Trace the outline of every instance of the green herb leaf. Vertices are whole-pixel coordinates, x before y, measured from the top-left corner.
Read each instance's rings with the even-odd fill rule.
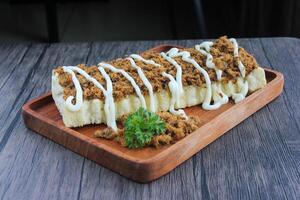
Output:
[[[130,148],[137,148],[142,147],[150,143],[153,136],[154,135],[156,135],[164,133],[166,129],[166,125],[164,121],[157,115],[154,113],[148,111],[141,107],[134,113],[128,116],[128,117],[125,122],[125,144]]]

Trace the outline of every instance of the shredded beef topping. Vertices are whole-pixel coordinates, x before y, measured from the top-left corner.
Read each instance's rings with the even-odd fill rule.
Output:
[[[247,75],[258,66],[255,59],[247,51],[240,47],[239,48],[239,57],[233,57],[233,45],[225,35],[216,40],[211,48],[210,52],[213,57],[213,61],[217,68],[223,71],[222,78],[221,80],[226,82],[230,80],[234,81],[240,74],[237,61],[240,60],[245,67]],[[141,67],[145,75],[152,85],[154,92],[159,92],[163,90],[169,90],[168,85],[169,79],[162,76],[162,72],[165,71],[175,77],[176,75],[176,67],[171,64],[163,58],[159,53],[150,51],[140,54],[146,59],[150,59],[161,65],[161,67],[157,67],[153,65],[145,63],[141,61],[135,60],[136,64]],[[113,94],[115,101],[121,100],[129,95],[135,95],[135,91],[131,84],[122,74],[114,73],[107,69],[105,69],[113,83]],[[182,67],[182,80],[183,86],[203,86],[205,82],[204,76],[191,64],[183,61],[181,57],[177,57],[173,59]],[[132,76],[135,81],[145,96],[149,93],[138,74],[136,69],[133,68],[128,60],[121,58],[107,62],[117,68],[123,69]],[[94,84],[88,81],[81,74],[75,73],[82,87],[84,99],[97,99],[104,100],[104,96],[101,90],[97,88]],[[61,66],[54,70],[58,75],[60,85],[64,88],[64,99],[71,95],[75,97],[76,91],[70,74],[64,72]],[[202,54],[193,48],[184,48],[180,50],[190,52],[192,58],[202,67],[208,72],[209,76],[212,81],[217,81],[215,70],[206,67],[206,56]],[[102,84],[105,89],[107,84],[96,66],[92,66],[88,67],[82,64],[77,65]]]

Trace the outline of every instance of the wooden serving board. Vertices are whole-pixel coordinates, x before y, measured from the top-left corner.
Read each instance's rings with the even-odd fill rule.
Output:
[[[83,156],[96,162],[101,165],[129,178],[139,182],[148,182],[158,178],[166,174],[225,133],[261,108],[278,96],[282,92],[284,81],[283,74],[269,69],[265,69],[268,84],[263,88],[253,93],[238,104],[229,103],[216,110],[210,111],[203,110],[200,105],[184,109],[188,115],[199,116],[202,126],[194,132],[172,145],[165,146],[158,149],[150,147],[139,149],[129,149],[121,146],[117,142],[94,137],[94,131],[106,127],[103,125],[91,125],[80,128],[69,128],[64,125],[50,93],[29,101],[23,107],[23,115],[24,121],[27,127],[48,138]],[[164,45],[151,49],[157,52],[166,51],[174,46]]]

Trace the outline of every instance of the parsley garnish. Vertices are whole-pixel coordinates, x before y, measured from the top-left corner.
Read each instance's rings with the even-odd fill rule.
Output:
[[[125,122],[125,143],[127,147],[132,148],[137,148],[142,147],[150,143],[153,136],[153,135],[157,135],[162,133],[165,132],[166,126],[165,122],[157,115],[154,113],[148,111],[141,107],[134,113],[128,116],[128,117]]]

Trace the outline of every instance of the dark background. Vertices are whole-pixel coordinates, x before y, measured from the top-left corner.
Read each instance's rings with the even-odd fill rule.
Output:
[[[89,41],[120,40],[149,40],[172,39],[214,38],[223,35],[227,35],[231,37],[264,37],[279,36],[300,37],[300,1],[294,0],[279,1],[269,0],[229,0],[225,1],[211,0],[174,0],[99,0],[59,0],[55,1],[37,0],[2,0],[0,4],[0,42],[18,42],[22,41],[45,42],[66,42]]]

